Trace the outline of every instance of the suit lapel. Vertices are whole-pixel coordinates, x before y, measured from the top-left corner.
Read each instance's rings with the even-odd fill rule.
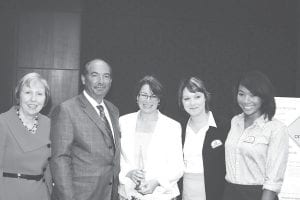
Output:
[[[112,125],[114,136],[115,143],[113,144],[115,144],[115,148],[116,152],[118,152],[120,147],[120,139],[121,135],[119,125],[119,121],[118,117],[119,118],[118,114],[114,112],[114,111],[111,107],[107,102],[108,101],[104,100],[105,105],[108,110],[108,111]]]
[[[83,111],[91,120],[99,129],[104,138],[105,141],[108,146],[109,146],[109,142],[110,138],[104,124],[101,120],[94,108],[92,106],[84,96],[82,93],[80,96],[79,94],[79,100],[81,108],[82,106]]]

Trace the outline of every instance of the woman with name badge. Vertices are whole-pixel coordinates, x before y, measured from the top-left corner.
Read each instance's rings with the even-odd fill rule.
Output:
[[[231,127],[225,145],[226,175],[225,177],[226,181],[223,200],[273,200],[278,199],[277,194],[280,192],[287,163],[288,153],[288,138],[287,127],[279,121],[273,118],[276,109],[274,97],[274,89],[269,79],[263,73],[256,71],[248,73],[238,81],[235,91],[235,98],[238,106],[242,113],[234,116],[231,122]]]
[[[224,188],[225,166],[224,143],[228,130],[226,128],[226,123],[218,117],[215,118],[210,110],[210,94],[207,90],[202,80],[197,77],[190,77],[181,82],[178,93],[178,101],[180,108],[184,110],[189,116],[189,120],[183,124],[183,134],[184,146],[183,150],[184,154],[184,160],[185,166],[183,178],[183,185],[182,200],[220,200],[222,197]]]

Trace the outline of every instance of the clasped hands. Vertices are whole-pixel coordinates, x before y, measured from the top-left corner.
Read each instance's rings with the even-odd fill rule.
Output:
[[[146,182],[145,177],[145,171],[136,169],[134,170],[132,170],[127,173],[127,177],[131,179],[138,187],[136,189],[138,192],[144,195],[148,194],[152,194],[157,186],[159,186],[159,185],[158,181],[154,179],[148,180]]]

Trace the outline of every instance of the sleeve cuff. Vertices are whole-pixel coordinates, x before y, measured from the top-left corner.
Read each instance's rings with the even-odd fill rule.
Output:
[[[167,179],[162,178],[158,178],[157,180],[160,186],[164,188],[166,189],[164,190],[171,190],[172,189],[171,185]]]
[[[263,185],[263,189],[266,189],[277,193],[278,194],[280,192],[282,184],[280,183],[266,183]]]

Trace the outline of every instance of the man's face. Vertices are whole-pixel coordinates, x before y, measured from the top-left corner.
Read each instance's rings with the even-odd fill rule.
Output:
[[[81,79],[85,89],[88,94],[92,97],[99,103],[101,102],[104,97],[105,97],[111,86],[112,79],[111,76],[111,71],[110,66],[106,63],[100,60],[95,60],[90,63],[86,68],[87,72],[86,74],[81,76]]]

